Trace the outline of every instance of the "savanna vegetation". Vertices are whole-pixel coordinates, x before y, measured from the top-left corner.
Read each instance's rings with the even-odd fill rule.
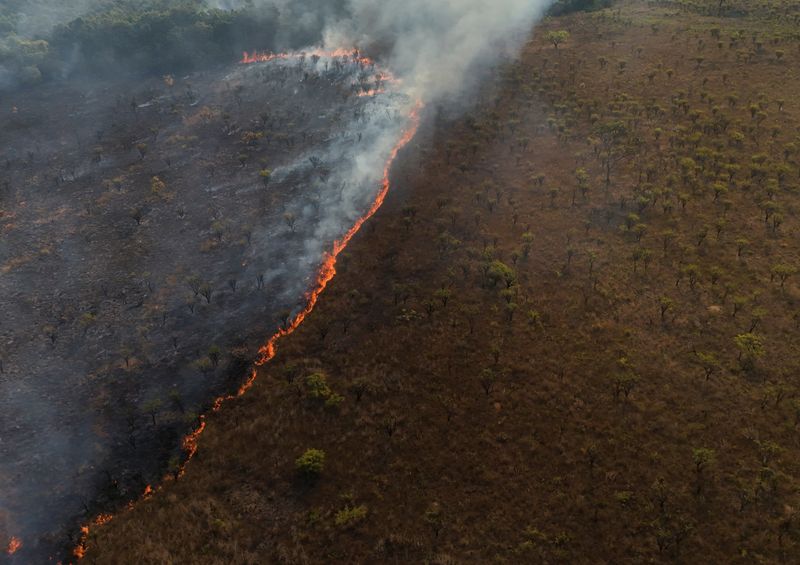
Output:
[[[262,368],[252,391],[212,414],[186,474],[89,534],[87,561],[93,563],[362,563],[490,563],[795,562],[800,552],[800,381],[800,272],[798,207],[800,203],[800,37],[796,23],[798,1],[623,0],[609,8],[548,18],[518,60],[497,71],[495,85],[466,116],[437,108],[434,123],[401,158],[387,204],[340,257],[338,273],[315,310],[297,332],[280,342],[277,358]]]

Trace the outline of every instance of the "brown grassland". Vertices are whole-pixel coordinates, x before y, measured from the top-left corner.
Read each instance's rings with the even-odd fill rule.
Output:
[[[88,563],[623,563],[662,562],[744,563],[800,561],[800,273],[800,97],[799,2],[761,2],[727,1],[719,17],[717,1],[630,1],[606,10],[547,19],[536,29],[519,60],[496,71],[496,88],[464,116],[429,110],[429,125],[402,155],[385,205],[348,247],[321,302],[297,332],[279,343],[277,357],[263,368],[253,389],[212,415],[185,475],[89,535]],[[325,451],[325,465],[314,481],[299,475],[295,462],[309,447]],[[547,41],[547,31],[567,30],[570,37],[557,47]]]

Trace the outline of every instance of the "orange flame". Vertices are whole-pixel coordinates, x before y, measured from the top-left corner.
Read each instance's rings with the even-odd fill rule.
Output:
[[[247,52],[243,52],[242,64],[250,64],[260,62],[268,62],[276,60],[294,60],[313,56],[337,59],[350,59],[365,66],[371,66],[375,64],[374,60],[361,54],[357,49],[352,50],[340,49],[327,51],[320,49],[313,49],[308,51],[279,53],[255,52],[251,54]]]
[[[372,90],[363,91],[358,93],[357,96],[360,97],[373,97],[382,94],[383,94],[387,91],[384,89],[370,89]]]
[[[93,523],[96,525],[101,525],[105,524],[109,522],[113,519],[113,515],[112,514],[104,513],[106,514],[101,514],[96,517]]]
[[[81,534],[79,543],[73,550],[73,555],[78,559],[82,559],[85,555],[87,548],[87,541],[90,529],[88,525],[80,527]]]
[[[351,50],[343,49],[331,50],[327,51],[320,49],[312,49],[314,50],[299,52],[285,52],[281,53],[255,52],[252,53],[244,52],[239,64],[247,64],[262,63],[276,61],[285,61],[305,59],[309,57],[315,57],[343,60],[358,63],[360,67],[375,67],[376,63],[373,59],[362,55],[357,49]],[[375,74],[375,78],[382,82],[395,83],[400,83],[400,80],[395,77],[387,70],[383,69]],[[378,94],[380,89],[375,89],[374,94]]]
[[[242,396],[251,388],[257,377],[257,367],[264,365],[276,355],[276,344],[279,339],[294,332],[314,308],[320,296],[336,273],[335,266],[338,256],[361,228],[378,210],[382,206],[390,187],[390,176],[391,168],[398,154],[415,136],[419,128],[420,116],[423,105],[420,100],[412,109],[409,116],[410,124],[392,149],[384,167],[381,189],[367,212],[357,220],[351,228],[339,239],[334,242],[330,252],[325,253],[314,287],[306,295],[306,305],[292,320],[287,326],[281,328],[266,341],[259,349],[259,354],[249,377],[234,394],[219,397],[212,403],[212,412],[217,412],[225,401]],[[178,471],[178,476],[183,476],[187,465],[196,453],[200,436],[206,428],[205,415],[200,415],[198,427],[183,439],[182,446],[186,454],[186,459]],[[298,54],[257,54],[249,55],[245,52],[242,63],[246,64],[255,62],[297,58]],[[77,559],[82,559],[86,553],[90,529],[87,525],[80,528],[81,534],[78,545],[72,552]],[[372,64],[372,60],[360,56],[357,51],[349,52],[341,50],[326,53],[314,51],[309,53],[334,57],[351,56],[356,60]],[[140,500],[149,498],[161,488],[160,484],[154,488],[147,484]],[[95,526],[105,524],[114,517],[109,514],[101,514],[92,522]],[[132,500],[126,508],[131,509],[136,505]]]
[[[7,554],[12,555],[18,551],[22,546],[22,540],[16,537],[11,537],[8,543],[7,548]]]
[[[391,167],[398,154],[415,136],[419,125],[419,115],[422,105],[419,101],[412,111],[410,116],[411,124],[391,151],[390,156],[384,167],[382,187],[371,207],[341,238],[333,243],[332,250],[325,254],[321,268],[317,277],[316,285],[307,295],[307,301],[305,306],[286,327],[279,329],[259,350],[259,357],[255,363],[258,367],[273,359],[276,353],[276,342],[281,338],[292,333],[303,321],[315,306],[320,295],[336,274],[335,266],[338,256],[364,224],[368,220],[373,216],[382,205],[388,192],[390,184],[389,178]]]

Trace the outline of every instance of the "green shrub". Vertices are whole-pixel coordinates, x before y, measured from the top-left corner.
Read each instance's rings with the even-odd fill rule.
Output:
[[[333,409],[338,407],[344,399],[341,395],[333,391],[328,384],[326,374],[319,372],[307,376],[305,380],[305,386],[309,397],[314,400],[320,402],[327,408]]]
[[[311,479],[316,478],[324,471],[326,455],[324,451],[318,449],[308,448],[295,462],[295,467],[298,472],[305,477]]]
[[[318,372],[307,376],[305,381],[305,385],[309,395],[312,399],[325,400],[330,396],[332,392],[327,382],[326,374]]]
[[[344,528],[351,528],[365,519],[368,511],[366,505],[361,505],[354,507],[347,507],[337,512],[334,518],[334,523],[337,527]]]

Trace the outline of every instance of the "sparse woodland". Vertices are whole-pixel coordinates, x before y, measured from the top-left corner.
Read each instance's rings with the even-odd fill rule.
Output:
[[[794,0],[629,0],[603,10],[545,19],[517,62],[505,64],[468,114],[428,108],[429,125],[399,160],[387,204],[355,239],[337,264],[338,274],[298,332],[278,343],[278,357],[260,369],[254,389],[211,415],[187,474],[89,535],[88,563],[643,563],[795,563],[800,555],[800,272],[800,99],[800,3]]]

